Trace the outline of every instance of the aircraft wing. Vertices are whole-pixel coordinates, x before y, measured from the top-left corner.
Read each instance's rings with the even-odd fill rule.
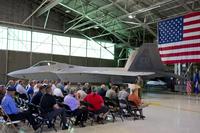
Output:
[[[112,70],[84,70],[80,71],[82,70],[78,71],[80,70],[76,70],[74,71],[67,71],[57,72],[57,75],[62,74],[92,74],[105,75],[120,76],[134,76],[134,77],[139,75],[143,76],[156,74],[153,72],[138,72],[128,71]]]

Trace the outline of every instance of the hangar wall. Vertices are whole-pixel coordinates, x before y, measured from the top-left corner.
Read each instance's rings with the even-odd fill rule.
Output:
[[[7,72],[15,71],[15,70],[27,68],[31,66],[31,65],[43,60],[51,60],[63,63],[73,64],[73,65],[92,66],[103,67],[107,66],[108,67],[112,67],[115,65],[115,61],[114,60],[102,59],[91,58],[83,57],[64,56],[58,55],[45,54],[37,53],[33,53],[14,51],[10,51],[0,50],[0,84],[5,84],[10,78],[6,76]]]
[[[33,4],[35,3],[31,0],[30,1],[24,0],[0,0],[1,4],[0,5],[0,13],[1,11],[0,17],[0,21],[1,23],[5,22],[9,22],[21,24],[38,6],[39,5]],[[60,14],[53,11],[51,11],[49,15],[49,19],[46,27],[51,29],[60,30],[64,30],[63,22],[68,20],[66,16]],[[38,27],[43,27],[45,22],[45,15],[47,14],[45,14],[39,17],[34,16],[29,19],[25,24],[28,25]]]
[[[90,66],[110,66],[110,67],[115,65],[115,61],[113,60],[101,59],[82,57],[65,56],[57,55],[45,54],[37,53],[33,53],[14,51],[10,51],[0,50],[0,84],[5,83],[10,78],[6,76],[6,73],[9,72],[20,69],[26,68],[42,60],[50,60],[77,65]],[[4,25],[13,27],[14,26],[23,28],[24,26],[21,27],[22,22],[36,9],[39,5],[31,0],[30,1],[26,0],[0,0],[0,22],[1,26]],[[64,22],[68,21],[69,16],[67,16],[56,11],[52,10],[49,15],[49,17],[46,28],[47,33],[49,29],[52,32],[60,32],[57,34],[63,33],[64,29],[65,31]],[[27,26],[32,29],[36,30],[37,28],[41,30],[43,27],[45,22],[46,16],[46,14],[41,15],[43,16],[38,17],[34,16],[29,19],[25,24]],[[68,34],[72,35],[77,36],[74,32],[69,31]]]

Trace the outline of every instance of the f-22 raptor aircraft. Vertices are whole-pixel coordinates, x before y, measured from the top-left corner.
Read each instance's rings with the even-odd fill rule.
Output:
[[[44,79],[55,80],[59,79],[72,82],[84,82],[103,83],[107,82],[120,83],[133,82],[136,76],[159,76],[167,74],[165,70],[164,66],[161,61],[158,50],[157,45],[152,43],[146,43],[148,44],[143,44],[138,50],[130,55],[124,68],[108,67],[89,67],[66,64],[52,61],[41,61],[34,65],[26,69],[19,70],[8,73],[9,76],[22,79],[29,79],[42,80]]]

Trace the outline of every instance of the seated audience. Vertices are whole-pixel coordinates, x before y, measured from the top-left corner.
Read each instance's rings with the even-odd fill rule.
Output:
[[[97,95],[96,89],[93,89],[93,92],[92,92],[85,97],[84,100],[84,101],[89,103],[94,107],[88,107],[88,110],[92,111],[98,114],[99,114],[98,120],[99,119],[102,123],[104,119],[105,120],[106,117],[109,112],[109,109],[105,106],[104,105],[104,101],[102,97],[98,94]]]
[[[79,101],[83,101],[83,99],[87,96],[87,92],[86,94],[85,91],[84,92],[82,87],[81,89],[77,91],[76,96]]]
[[[68,82],[64,82],[64,91],[68,94],[70,90],[71,86],[71,82],[67,81]]]
[[[52,88],[51,86],[53,92],[55,88],[56,90],[56,81],[52,80],[51,82],[52,86],[51,84]]]
[[[15,89],[16,88],[8,86],[10,87],[7,87],[7,91],[3,99],[2,98],[2,102],[1,105],[3,110],[9,117],[12,121],[18,120],[22,120],[27,119],[32,126],[34,130],[36,130],[41,126],[36,123],[34,118],[29,111],[20,111],[19,107],[18,109],[15,102],[13,98],[15,93]]]
[[[119,91],[118,95],[118,99],[121,100],[127,101],[129,94],[126,89],[127,89],[126,86],[122,86],[122,90],[120,91]],[[119,102],[120,107],[126,107],[126,104],[120,103]]]
[[[117,97],[116,90],[117,88],[118,87],[113,85],[111,88],[112,89],[109,89],[106,93],[106,97],[110,99],[116,99]]]
[[[81,84],[82,83],[77,83],[76,89],[77,91],[82,89]]]
[[[57,97],[62,97],[63,99],[64,96],[60,88],[55,88],[53,92],[53,95]]]
[[[106,84],[102,84],[100,90],[99,89],[98,93],[103,99],[105,99],[107,89],[105,85]]]
[[[88,94],[90,94],[92,91],[91,87],[89,83],[85,83],[83,87],[83,90]]]
[[[141,116],[139,117],[144,118],[143,114],[142,109],[143,108],[149,105],[144,103],[143,103],[137,94],[138,92],[137,93],[138,89],[136,88],[132,88],[132,95],[131,93],[128,97],[128,101],[134,102],[133,103],[133,105],[138,107],[140,110],[139,109],[140,115]]]
[[[50,85],[49,84],[46,88],[46,92],[43,97],[42,97],[40,102],[40,106],[42,110],[41,110],[43,115],[47,115],[45,116],[50,120],[50,124],[53,124],[51,123],[53,119],[57,117],[59,115],[61,115],[61,121],[63,125],[62,128],[62,130],[68,129],[68,126],[66,124],[66,118],[65,109],[60,107],[59,106],[56,102],[56,100],[54,96],[52,94],[52,90]]]
[[[39,81],[35,81],[37,82],[33,84],[35,84],[34,87],[34,94],[38,92],[39,91],[39,87],[42,85]]]
[[[35,83],[31,82],[30,82],[28,87],[27,85],[28,89],[27,87],[27,93],[29,100],[31,99],[34,93],[34,84]]]
[[[40,101],[43,95],[45,94],[46,90],[44,89],[48,86],[42,85],[40,86],[39,87],[39,91],[36,93],[35,94],[32,98],[31,100],[31,104],[32,103],[35,105],[39,105],[40,103]]]
[[[62,92],[64,92],[64,86],[61,81],[62,80],[58,80],[56,86],[56,87],[61,89]]]
[[[75,97],[74,93],[76,92],[72,89],[71,89],[69,94],[66,96],[65,96],[64,100],[64,104],[69,106],[69,107],[72,112],[76,117],[75,125],[81,124],[80,125],[81,127],[85,127],[86,126],[82,123],[85,121],[86,121],[87,117],[87,111],[83,108],[81,108],[80,103]]]
[[[6,86],[6,87],[11,86],[15,86],[15,81],[13,80],[9,80]]]
[[[127,99],[129,95],[129,94],[126,90],[126,86],[123,86],[121,91],[119,91],[118,95],[118,99],[121,100],[127,100]]]
[[[19,95],[20,98],[27,100],[28,99],[26,90],[23,85],[24,85],[24,81],[20,80],[19,79],[16,85],[16,91]]]
[[[1,102],[4,96],[5,96],[6,90],[6,89],[4,85],[0,85],[0,105],[1,103]]]

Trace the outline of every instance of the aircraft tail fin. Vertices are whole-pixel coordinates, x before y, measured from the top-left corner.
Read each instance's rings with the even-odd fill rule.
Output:
[[[137,50],[139,51],[133,52],[131,53],[129,57],[125,66],[125,69],[128,71],[163,71],[165,70],[164,66],[162,62],[159,54],[157,45],[153,43],[145,43]]]

